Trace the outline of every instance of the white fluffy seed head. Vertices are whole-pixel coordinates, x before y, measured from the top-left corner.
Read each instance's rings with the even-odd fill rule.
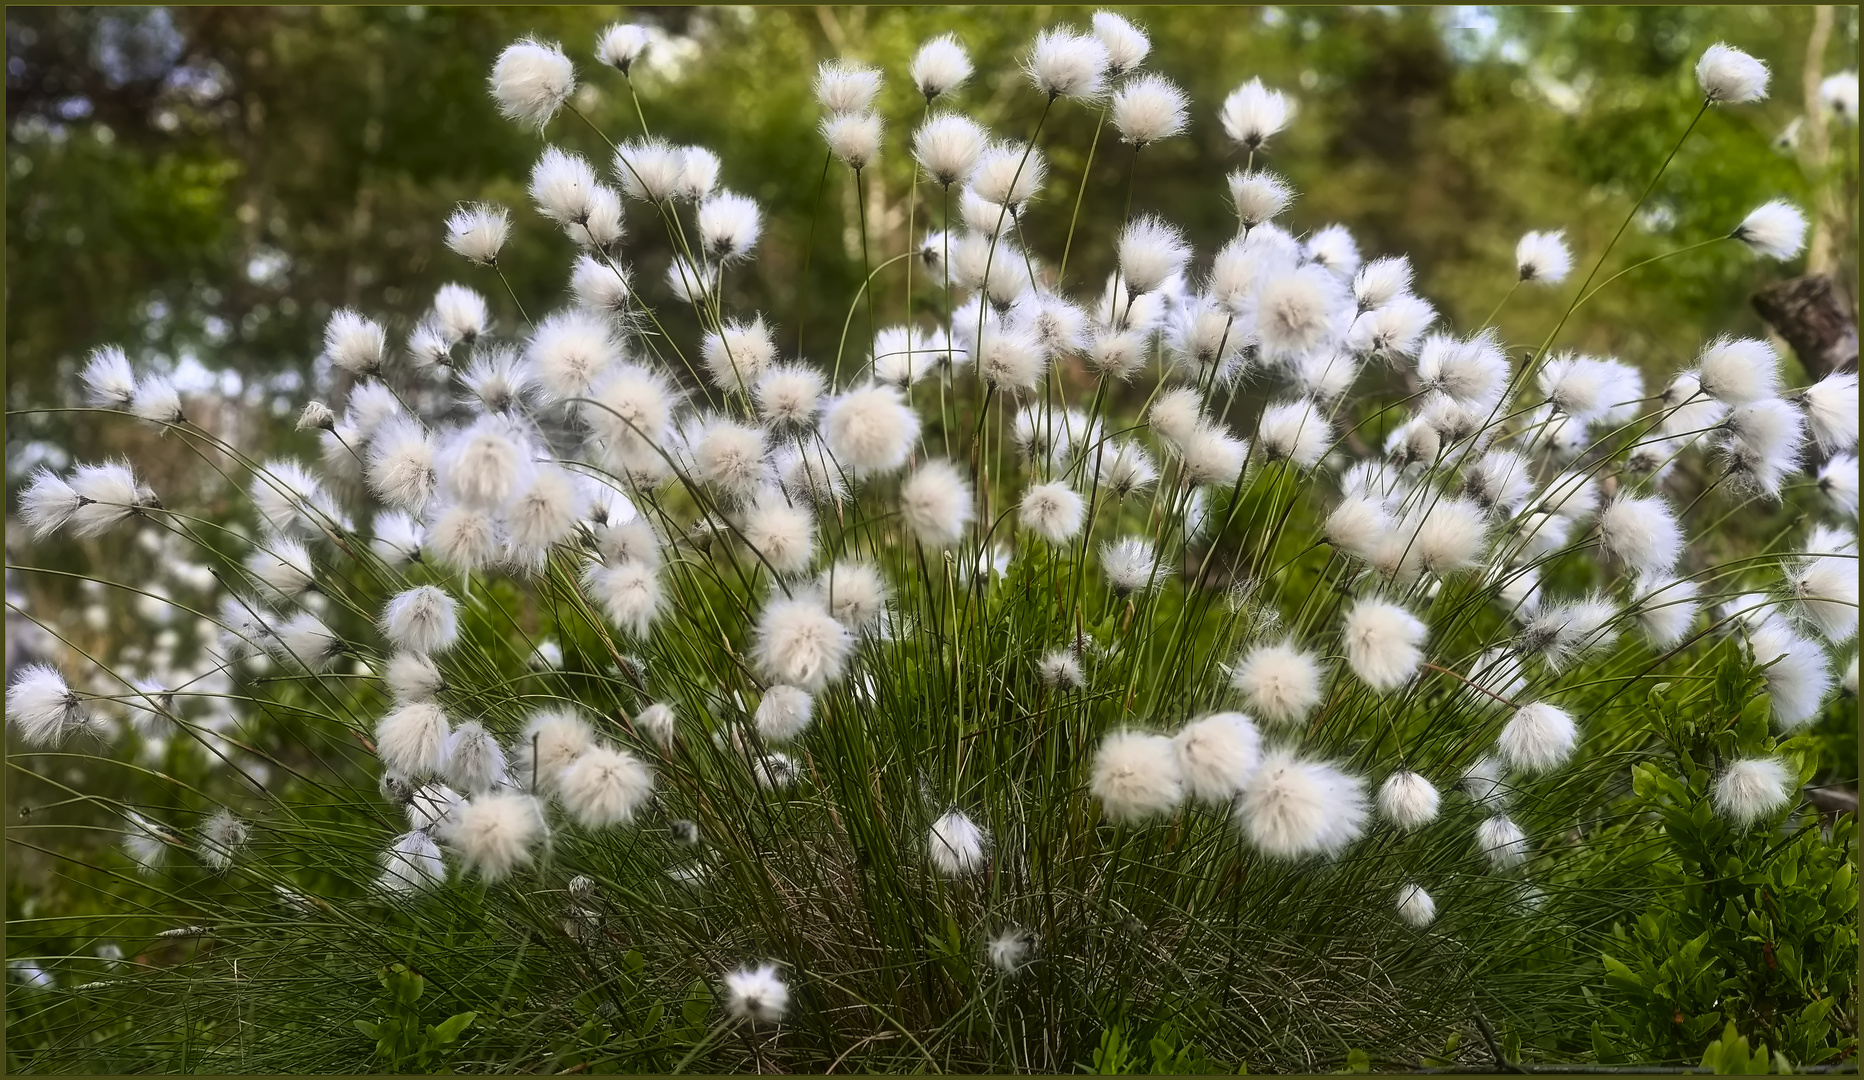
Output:
[[[489,565],[500,553],[503,541],[499,524],[494,511],[462,503],[439,506],[426,528],[426,549],[440,565],[456,569],[469,571]]]
[[[1228,183],[1233,205],[1243,228],[1249,230],[1268,222],[1285,211],[1295,198],[1295,191],[1291,185],[1277,174],[1261,170],[1238,170],[1228,175]],[[1244,249],[1238,244],[1238,254]]]
[[[658,457],[653,448],[666,439],[675,403],[673,391],[659,373],[633,364],[624,364],[612,372],[592,393],[595,405],[586,409],[582,415],[592,432],[614,449],[625,454]]]
[[[1158,586],[1175,572],[1169,560],[1161,558],[1151,541],[1141,536],[1131,536],[1101,544],[1099,551],[1100,564],[1114,592],[1124,595],[1149,590]]]
[[[1271,137],[1283,129],[1295,112],[1294,103],[1278,91],[1265,89],[1259,78],[1253,78],[1226,97],[1221,113],[1221,121],[1227,136],[1249,150],[1257,150]]]
[[[394,700],[399,704],[432,700],[445,683],[435,663],[429,655],[421,653],[399,652],[389,658],[383,678]]]
[[[1727,405],[1742,405],[1777,396],[1780,389],[1780,358],[1771,345],[1759,339],[1733,338],[1725,335],[1716,338],[1707,345],[1698,360],[1696,382],[1700,392]],[[1682,396],[1686,401],[1694,395],[1680,395],[1681,387],[1673,386],[1671,396]]]
[[[746,543],[779,575],[791,576],[806,572],[813,562],[815,553],[815,520],[806,503],[793,503],[775,487],[761,491],[744,514],[741,532]]]
[[[538,326],[527,344],[525,354],[541,388],[548,395],[559,400],[587,396],[592,388],[620,358],[620,352],[612,337],[606,320],[585,310],[571,309],[549,316]]]
[[[1421,929],[1433,922],[1436,915],[1436,907],[1434,899],[1420,886],[1414,883],[1408,883],[1399,889],[1395,903],[1397,913],[1402,920],[1414,927]]]
[[[1855,521],[1858,515],[1858,458],[1849,454],[1840,454],[1834,456],[1821,467],[1818,474],[1818,485],[1821,492],[1834,509]]]
[[[521,491],[505,511],[508,539],[511,545],[534,560],[542,560],[550,549],[566,541],[585,514],[585,497],[572,475],[558,465],[548,464],[537,469],[528,487]]]
[[[557,796],[571,816],[586,828],[595,829],[630,823],[652,795],[653,772],[635,756],[625,751],[606,747],[595,747],[582,754],[559,774],[556,786]]]
[[[1417,372],[1419,380],[1426,388],[1439,391],[1463,405],[1488,405],[1497,400],[1510,373],[1505,351],[1492,329],[1467,340],[1458,340],[1442,334],[1432,335],[1424,340],[1417,353]]]
[[[1186,125],[1188,98],[1174,83],[1160,76],[1147,74],[1125,82],[1114,95],[1111,112],[1114,124],[1125,142],[1141,147],[1182,133]]]
[[[542,153],[531,171],[529,194],[541,213],[561,225],[580,225],[588,221],[594,210],[594,193],[599,184],[595,171],[584,157],[549,145]]]
[[[1525,862],[1530,850],[1526,836],[1514,822],[1505,816],[1495,815],[1483,821],[1478,827],[1476,833],[1476,844],[1478,852],[1488,861],[1492,868],[1498,871],[1508,870]]]
[[[697,224],[702,243],[715,262],[731,263],[748,257],[761,234],[761,210],[754,199],[729,191],[723,191],[706,198],[698,207]]]
[[[1422,661],[1421,645],[1428,634],[1426,626],[1408,611],[1393,603],[1365,598],[1358,602],[1347,616],[1342,636],[1349,664],[1356,675],[1377,693],[1385,693],[1400,687],[1415,674]]]
[[[1005,324],[995,319],[986,318],[982,335],[976,346],[977,370],[979,375],[998,389],[1013,392],[1029,392],[1038,388],[1047,372],[1049,354],[1031,327],[1020,322]]]
[[[587,254],[578,255],[573,267],[570,285],[572,294],[584,309],[611,318],[621,317],[628,312],[632,293],[629,279],[625,272],[608,262]]]
[[[595,56],[600,63],[614,67],[626,75],[636,60],[643,54],[650,40],[647,29],[643,25],[615,23],[604,28],[598,35]]]
[[[136,382],[131,364],[123,350],[119,346],[107,345],[93,350],[81,375],[86,391],[87,402],[96,407],[121,410],[129,408],[136,392]]]
[[[462,284],[450,283],[441,286],[436,292],[432,312],[432,318],[428,324],[439,331],[448,345],[463,343],[470,345],[487,332],[490,325],[490,318],[485,299],[477,292]]]
[[[993,968],[1006,975],[1012,975],[1022,970],[1027,964],[1034,945],[1031,935],[1019,929],[1011,928],[992,936],[987,943],[985,953]]]
[[[1246,441],[1233,437],[1218,424],[1200,424],[1183,446],[1183,478],[1190,484],[1232,486],[1246,465],[1249,448]]]
[[[314,569],[308,549],[300,542],[292,539],[275,537],[264,542],[265,546],[250,553],[246,566],[258,580],[287,599],[296,599],[315,585]]]
[[[890,474],[904,466],[918,437],[920,419],[893,388],[871,385],[854,389],[832,400],[825,409],[822,425],[823,436],[834,458],[855,475],[863,477]]]
[[[959,87],[971,76],[973,68],[967,52],[952,34],[946,33],[925,42],[916,53],[910,65],[910,74],[916,87],[928,102]]]
[[[753,715],[759,735],[767,741],[780,743],[795,739],[806,730],[812,719],[813,698],[808,692],[797,687],[779,684],[769,687]]]
[[[869,112],[855,113],[837,113],[824,118],[820,123],[819,129],[831,153],[844,164],[855,170],[864,169],[876,159],[881,148],[884,124],[878,114]]]
[[[724,995],[727,1012],[732,1018],[758,1023],[776,1023],[782,1020],[787,1011],[789,1003],[789,990],[777,974],[775,965],[766,964],[754,969],[746,968],[727,975],[724,980]]]
[[[503,416],[485,416],[453,435],[435,457],[435,468],[440,488],[448,497],[473,508],[491,510],[505,506],[530,484],[537,471],[527,433],[517,424]]]
[[[504,748],[479,722],[470,721],[458,725],[449,736],[443,773],[448,782],[463,791],[475,796],[491,791],[507,782],[507,763]]]
[[[1212,804],[1225,803],[1235,798],[1245,787],[1261,762],[1261,738],[1256,726],[1246,715],[1236,712],[1219,712],[1194,720],[1183,727],[1172,740],[1186,793],[1193,799]]]
[[[1264,720],[1279,724],[1292,724],[1304,717],[1320,700],[1320,670],[1316,657],[1287,643],[1256,646],[1242,656],[1232,674],[1232,685],[1244,694],[1250,705]]]
[[[1090,781],[1090,790],[1109,819],[1119,822],[1139,822],[1172,814],[1184,799],[1184,782],[1173,741],[1165,736],[1127,730],[1107,735],[1096,754]]]
[[[866,561],[842,560],[821,574],[816,585],[822,594],[832,615],[852,631],[857,632],[873,627],[885,610],[888,597],[888,588],[878,569]]]
[[[943,460],[931,460],[920,466],[902,485],[900,499],[902,518],[919,544],[939,551],[957,545],[974,516],[973,497],[970,484],[951,463]]]
[[[1054,482],[1030,487],[1019,505],[1019,517],[1023,526],[1052,544],[1063,544],[1079,532],[1084,519],[1084,503],[1081,497],[1064,483]]]
[[[1158,438],[1168,446],[1181,452],[1183,448],[1203,425],[1202,407],[1195,388],[1181,386],[1162,392],[1154,402],[1147,415],[1148,423]]]
[[[1380,358],[1395,363],[1415,354],[1426,331],[1436,319],[1436,311],[1428,302],[1414,296],[1400,295],[1382,306],[1359,316],[1349,329],[1347,347],[1356,355]]]
[[[1662,496],[1654,495],[1647,498],[1624,496],[1617,497],[1601,511],[1598,525],[1603,546],[1607,552],[1640,575],[1664,574],[1672,569],[1682,554],[1684,540],[1681,528]]]
[[[325,354],[335,366],[358,377],[370,376],[379,372],[386,357],[386,333],[379,324],[345,307],[333,313],[327,322],[324,333]]]
[[[446,743],[450,730],[446,717],[438,705],[430,701],[405,703],[392,711],[378,724],[375,734],[377,754],[387,768],[395,772],[411,776],[439,774],[445,763]]]
[[[139,381],[134,390],[129,408],[134,415],[153,424],[164,425],[183,423],[184,415],[180,394],[171,380],[165,377],[152,376]]]
[[[1152,215],[1143,215],[1128,224],[1122,231],[1117,241],[1116,251],[1121,274],[1129,294],[1147,293],[1158,289],[1169,277],[1182,271],[1190,256],[1190,250],[1178,228]]]
[[[510,234],[510,215],[505,208],[489,203],[461,204],[448,218],[446,241],[449,248],[470,261],[480,265],[490,266],[495,264],[499,253]]]
[[[707,332],[702,341],[701,353],[710,380],[717,389],[728,391],[748,391],[776,359],[776,346],[774,337],[760,315],[749,321],[726,322],[717,332]]]
[[[1360,267],[1361,259],[1356,242],[1349,231],[1343,225],[1333,224],[1317,230],[1302,247],[1304,261],[1323,267],[1345,282],[1351,282]]]
[[[686,173],[685,151],[656,137],[625,142],[615,150],[612,170],[626,195],[639,201],[657,203],[673,198],[678,194]]]
[[[1096,460],[1098,469],[1097,480],[1105,486],[1115,498],[1123,498],[1152,484],[1157,478],[1157,469],[1151,454],[1135,440],[1126,439],[1113,442],[1111,453],[1096,453]]]
[[[527,791],[546,793],[552,791],[563,770],[595,745],[593,731],[587,721],[569,709],[548,709],[532,715],[517,739],[511,777]]]
[[[1045,685],[1065,691],[1077,690],[1086,685],[1086,677],[1079,657],[1071,649],[1059,649],[1046,654],[1038,663],[1038,676]]]
[[[1259,291],[1256,331],[1263,350],[1272,357],[1290,358],[1317,348],[1326,343],[1332,329],[1332,313],[1339,309],[1345,286],[1333,274],[1317,264],[1308,264],[1264,283]]]
[[[768,423],[795,429],[806,429],[814,423],[826,384],[822,375],[813,368],[797,365],[772,366],[761,373],[753,388],[753,394],[761,417]]]
[[[1773,200],[1751,211],[1731,235],[1762,256],[1778,261],[1790,260],[1802,250],[1808,223],[1802,211],[1792,204],[1781,200]]]
[[[882,74],[879,70],[839,59],[824,61],[819,65],[814,84],[814,92],[819,105],[830,113],[852,113],[867,111],[881,88]]]
[[[1151,44],[1145,32],[1123,17],[1111,11],[1098,11],[1091,19],[1093,33],[1106,49],[1108,61],[1108,75],[1115,77],[1128,73],[1138,67],[1150,52]]]
[[[491,91],[503,116],[541,131],[575,89],[574,67],[558,45],[525,38],[506,47],[499,55],[489,79]]]
[[[1052,100],[1057,98],[1096,99],[1104,93],[1110,61],[1107,46],[1097,37],[1076,34],[1066,28],[1050,28],[1042,31],[1033,45],[1024,68],[1034,87]]]
[[[1466,769],[1459,781],[1459,785],[1477,806],[1500,806],[1508,790],[1505,781],[1506,767],[1498,757],[1486,756],[1479,759]]]
[[[1802,393],[1801,398],[1812,433],[1822,449],[1827,452],[1855,450],[1858,440],[1859,413],[1858,408],[1858,376],[1856,372],[1833,372]]]
[[[1715,783],[1712,798],[1715,809],[1739,828],[1747,828],[1770,816],[1789,803],[1796,778],[1788,770],[1782,761],[1774,758],[1750,758],[1735,761],[1729,765]]]
[[[673,197],[691,202],[699,202],[712,193],[716,187],[721,162],[717,155],[705,147],[694,145],[680,147],[681,171],[672,191]]]
[[[445,839],[458,850],[467,868],[477,873],[487,882],[496,882],[533,863],[533,850],[549,834],[542,805],[537,798],[524,794],[499,792],[484,795],[472,800],[460,810],[456,821],[446,832]]]
[[[768,482],[770,469],[764,431],[717,416],[703,420],[691,445],[694,478],[734,500],[749,500]]]
[[[1821,104],[1843,123],[1855,126],[1858,121],[1859,80],[1857,71],[1853,69],[1826,77],[1820,84],[1819,93]]]
[[[930,827],[927,844],[929,862],[942,876],[955,878],[971,874],[982,868],[986,862],[987,837],[975,822],[961,811],[952,810],[938,818]]]
[[[664,608],[665,598],[655,567],[644,561],[630,560],[611,565],[594,560],[586,565],[583,576],[584,585],[594,596],[604,613],[617,628],[636,638],[646,638]]]
[[[1311,469],[1319,463],[1333,441],[1333,431],[1325,413],[1310,401],[1292,401],[1272,405],[1264,410],[1259,423],[1257,443],[1272,460],[1287,460],[1303,469]]]
[[[987,135],[983,128],[970,118],[956,113],[942,112],[927,119],[914,133],[913,153],[916,160],[934,182],[946,188],[963,183],[969,179],[986,145]]]
[[[427,830],[415,829],[397,837],[382,855],[382,873],[377,880],[377,886],[386,892],[403,896],[412,896],[442,884],[447,876],[441,848]]]
[[[34,747],[55,747],[73,733],[86,727],[90,721],[81,699],[54,668],[43,664],[30,664],[21,668],[8,686],[6,702],[7,717],[28,745]]]
[[[1393,772],[1381,786],[1377,798],[1378,807],[1382,815],[1401,831],[1411,831],[1435,819],[1439,812],[1440,795],[1436,788],[1420,774],[1409,770]]]
[[[1565,242],[1563,230],[1548,232],[1527,232],[1518,241],[1515,253],[1518,278],[1521,282],[1550,285],[1562,283],[1571,270],[1571,255]]]
[[[1799,616],[1834,644],[1848,640],[1856,634],[1858,625],[1858,560],[1854,543],[1842,554],[1827,554],[1793,561],[1785,567],[1786,582]],[[1817,550],[1816,546],[1808,545],[1808,550]]]
[[[1328,764],[1302,760],[1285,750],[1268,752],[1236,803],[1236,817],[1245,837],[1263,854],[1276,858],[1293,859],[1315,854],[1337,854],[1363,834],[1369,809],[1364,780],[1347,774]]]
[[[1562,764],[1570,757],[1577,743],[1577,729],[1573,718],[1565,711],[1547,703],[1531,703],[1518,709],[1503,728],[1497,741],[1498,754],[1509,767],[1527,773],[1545,772]]]
[[[1005,142],[988,147],[979,157],[972,176],[972,187],[979,196],[993,203],[1009,206],[1014,212],[1030,199],[1039,189],[1046,174],[1046,159],[1040,150],[1021,142]]]
[[[381,622],[383,633],[399,648],[422,654],[442,652],[451,647],[457,639],[457,602],[443,590],[431,585],[424,585],[398,593],[385,606]]]
[[[1480,564],[1486,540],[1487,520],[1481,506],[1472,500],[1461,498],[1438,498],[1423,514],[1414,529],[1401,525],[1396,534],[1402,538],[1408,534],[1409,557],[1415,558],[1419,566],[1440,577],[1475,567]]]
[[[1709,101],[1717,103],[1743,103],[1763,100],[1767,95],[1769,72],[1765,64],[1744,52],[1719,42],[1708,47],[1699,58],[1695,71],[1700,88]]]
[[[815,693],[842,677],[853,646],[852,636],[818,599],[802,596],[772,599],[759,617],[753,654],[758,665],[768,678]]]

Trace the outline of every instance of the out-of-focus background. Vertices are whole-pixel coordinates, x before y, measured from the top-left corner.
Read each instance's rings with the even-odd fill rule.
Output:
[[[863,216],[876,262],[924,232],[933,192],[914,183],[905,141],[923,113],[905,64],[926,37],[955,31],[983,73],[950,101],[1004,137],[1026,137],[1043,106],[1015,65],[1040,27],[1087,20],[1092,8],[41,8],[7,10],[7,409],[77,404],[76,372],[93,346],[121,343],[141,370],[170,370],[183,391],[221,404],[194,419],[253,452],[313,449],[283,418],[303,402],[330,310],[348,304],[386,321],[398,345],[441,284],[459,279],[482,291],[507,328],[517,314],[499,284],[443,247],[443,219],[462,200],[507,204],[519,225],[501,263],[516,295],[533,314],[566,301],[570,242],[530,210],[524,184],[545,140],[609,161],[602,138],[565,111],[541,138],[497,117],[485,78],[497,51],[524,33],[562,42],[579,65],[577,108],[616,141],[652,131],[720,154],[723,185],[759,199],[768,223],[755,260],[728,280],[734,307],[765,311],[785,353],[826,362],[861,272]],[[1634,271],[1593,302],[1562,343],[1673,372],[1715,333],[1771,334],[1751,302],[1756,293],[1808,274],[1833,275],[1839,300],[1856,310],[1857,123],[1818,104],[1820,80],[1856,64],[1857,7],[1724,7],[1434,8],[1147,8],[1128,11],[1156,43],[1147,65],[1182,84],[1194,102],[1189,134],[1146,150],[1136,164],[1133,210],[1157,212],[1186,228],[1204,262],[1235,230],[1222,175],[1242,162],[1215,119],[1224,95],[1253,76],[1295,97],[1299,113],[1266,156],[1302,193],[1286,221],[1297,232],[1343,222],[1368,254],[1408,252],[1419,286],[1457,328],[1477,326],[1513,283],[1513,244],[1527,230],[1566,229],[1579,269],[1564,289],[1520,291],[1501,323],[1511,340],[1538,343],[1697,109],[1693,62],[1708,44],[1725,40],[1765,60],[1774,74],[1767,102],[1708,110],[1615,251],[1607,271],[1729,231],[1760,202],[1785,197],[1814,219],[1809,252],[1784,266],[1723,243]],[[1037,252],[1060,252],[1079,201],[1066,287],[1094,291],[1108,272],[1133,158],[1107,129],[1088,168],[1096,111],[1064,102],[1043,128],[1050,179],[1025,224]],[[9,493],[35,468],[127,454],[158,491],[187,503],[190,468],[145,426],[54,412],[12,417],[6,431]],[[810,82],[819,61],[841,55],[882,67],[889,144],[867,180],[864,213],[845,168],[826,169]],[[160,599],[107,595],[51,573],[8,579],[9,600],[99,640],[169,617]],[[73,867],[10,843],[8,921],[75,909]],[[630,86],[591,58],[596,31],[616,18],[647,22],[656,36]],[[670,252],[640,226],[628,248],[639,283],[658,290]],[[34,550],[34,566],[87,570],[106,548],[66,542]],[[29,619],[8,616],[8,671],[45,642]],[[8,816],[59,794],[11,784]],[[904,309],[892,277],[875,297],[881,312]]]
[[[460,200],[493,199],[514,207],[521,227],[504,263],[518,295],[532,311],[562,302],[566,243],[527,208],[522,185],[543,140],[497,117],[484,80],[498,49],[525,32],[563,42],[583,76],[575,104],[617,140],[640,130],[624,82],[590,58],[596,30],[619,17],[649,22],[658,33],[634,84],[655,133],[712,146],[723,158],[722,182],[763,202],[770,225],[754,263],[732,283],[779,325],[784,345],[818,357],[860,271],[856,199],[843,169],[824,174],[809,80],[819,60],[844,55],[884,67],[891,140],[866,194],[876,257],[903,249],[912,172],[903,143],[922,110],[904,66],[926,36],[955,30],[985,72],[951,102],[1006,137],[1026,135],[1042,104],[1013,66],[1040,26],[1087,19],[1089,8],[104,8],[12,8],[7,15],[7,407],[57,402],[91,346],[121,342],[140,364],[174,368],[183,387],[243,387],[254,410],[272,408],[309,373],[328,311],[349,304],[408,325],[442,282],[465,279],[486,292],[509,325],[511,304],[442,246],[442,219]],[[1343,221],[1369,252],[1410,252],[1425,294],[1460,325],[1481,319],[1509,285],[1512,244],[1525,229],[1566,228],[1583,273],[1696,109],[1691,64],[1706,45],[1724,39],[1767,61],[1774,74],[1768,102],[1709,111],[1613,258],[1620,263],[1729,230],[1752,205],[1779,196],[1818,212],[1810,266],[1762,264],[1719,246],[1639,271],[1595,304],[1578,344],[1672,370],[1714,332],[1763,330],[1748,301],[1757,287],[1804,270],[1836,270],[1855,294],[1856,129],[1807,104],[1821,77],[1855,65],[1857,8],[1731,7],[1133,9],[1157,45],[1148,65],[1182,83],[1194,101],[1190,133],[1143,154],[1133,202],[1184,225],[1205,257],[1234,230],[1220,176],[1238,163],[1215,118],[1224,94],[1253,75],[1299,99],[1299,115],[1268,157],[1303,193],[1289,220],[1297,230]],[[1092,109],[1061,107],[1044,132],[1052,175],[1028,225],[1042,249],[1061,247],[1095,123]],[[1107,272],[1130,153],[1108,131],[1087,177],[1071,274],[1076,286]],[[56,417],[9,424],[7,461],[12,482],[51,451],[43,435],[88,458],[130,432],[75,432]],[[565,112],[546,137],[607,162],[600,138]],[[1523,333],[1567,298],[1560,289],[1510,301]],[[667,255],[651,247],[635,260],[641,280],[658,281]],[[814,326],[799,310],[804,262]]]

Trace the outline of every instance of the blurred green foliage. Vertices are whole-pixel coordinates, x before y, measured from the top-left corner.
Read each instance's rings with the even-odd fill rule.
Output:
[[[634,81],[654,132],[712,147],[724,158],[723,181],[766,205],[768,227],[756,260],[727,286],[778,324],[784,346],[824,362],[860,272],[857,204],[846,169],[825,170],[809,82],[817,61],[842,54],[884,67],[891,143],[867,185],[873,259],[905,249],[908,217],[923,232],[933,193],[915,189],[905,139],[924,108],[903,69],[921,40],[950,29],[971,48],[981,74],[952,102],[1007,138],[1027,136],[1041,108],[1015,63],[1040,26],[1085,20],[1090,8],[377,8],[27,8],[8,11],[8,407],[59,399],[89,347],[120,341],[141,361],[237,372],[263,407],[266,379],[287,390],[310,371],[329,309],[357,304],[405,333],[438,284],[460,278],[488,293],[506,326],[515,318],[509,298],[442,247],[442,220],[458,201],[486,198],[514,206],[520,226],[503,262],[519,299],[534,313],[564,300],[569,243],[526,208],[522,189],[541,140],[497,118],[484,79],[497,50],[525,32],[563,41],[582,72],[577,104],[613,140],[639,134],[628,86],[589,57],[596,30],[615,18],[637,18],[665,29]],[[1132,204],[1183,224],[1206,257],[1234,229],[1219,180],[1240,161],[1215,120],[1223,95],[1252,75],[1295,95],[1300,115],[1267,156],[1303,193],[1289,220],[1298,231],[1343,221],[1368,253],[1408,251],[1426,294],[1460,326],[1479,320],[1509,287],[1512,243],[1526,229],[1567,228],[1584,271],[1693,113],[1692,59],[1713,40],[1736,42],[1774,67],[1774,95],[1764,104],[1711,111],[1670,168],[1613,265],[1722,233],[1768,197],[1807,202],[1808,184],[1793,155],[1768,145],[1799,113],[1810,7],[1134,9],[1156,42],[1149,65],[1182,82],[1194,102],[1190,135],[1148,149],[1137,164]],[[1716,331],[1761,329],[1745,300],[1755,286],[1789,271],[1719,245],[1637,271],[1593,303],[1566,340],[1671,370]],[[1097,111],[1064,104],[1043,129],[1051,179],[1027,224],[1038,250],[1062,250],[1080,194],[1068,284],[1077,289],[1107,273],[1133,152],[1105,128],[1089,166]],[[1561,289],[1516,296],[1502,325],[1512,339],[1539,341],[1568,295]],[[80,458],[114,448],[49,416],[13,426],[8,457],[19,471],[22,440],[51,436]],[[1839,8],[1822,66],[1836,70],[1857,50],[1856,8]],[[546,137],[607,162],[603,139],[565,112]],[[637,279],[657,287],[669,252],[635,228]],[[903,271],[879,283],[878,319],[903,314]],[[1848,190],[1855,190],[1856,127],[1834,132]]]

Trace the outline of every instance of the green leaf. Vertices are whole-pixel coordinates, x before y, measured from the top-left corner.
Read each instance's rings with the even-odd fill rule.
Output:
[[[704,981],[696,978],[689,986],[687,1000],[682,1004],[681,1015],[687,1024],[695,1026],[702,1025],[712,1008],[713,998]]]
[[[366,1020],[356,1019],[351,1022],[361,1034],[371,1039],[379,1039],[379,1028],[377,1024]]]
[[[1371,1062],[1365,1051],[1358,1049],[1352,1049],[1347,1052],[1345,1072],[1359,1074],[1371,1072]]]
[[[1627,965],[1608,954],[1601,954],[1603,964],[1609,977],[1619,980],[1629,989],[1638,990],[1644,989],[1644,983]]]
[[[430,1027],[428,1037],[430,1043],[436,1045],[446,1045],[456,1040],[465,1029],[473,1023],[477,1015],[476,1011],[469,1011],[456,1014],[439,1023]]]

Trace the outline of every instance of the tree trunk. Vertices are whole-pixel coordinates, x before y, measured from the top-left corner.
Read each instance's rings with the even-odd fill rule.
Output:
[[[1768,286],[1753,296],[1753,307],[1793,348],[1814,381],[1834,372],[1856,370],[1859,350],[1856,316],[1850,305],[1848,294],[1830,274],[1810,274]]]

